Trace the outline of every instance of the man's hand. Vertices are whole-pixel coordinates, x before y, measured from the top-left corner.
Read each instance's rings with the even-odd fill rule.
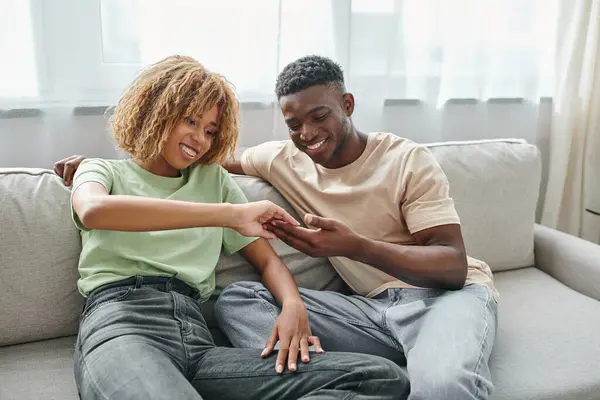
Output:
[[[73,155],[59,161],[54,164],[54,172],[62,178],[66,186],[70,186],[76,171],[80,164],[86,157],[84,156]]]
[[[261,201],[234,205],[234,211],[232,215],[231,222],[229,227],[235,230],[241,234],[250,237],[257,236],[269,239],[276,239],[277,236],[265,228],[274,222],[282,222],[290,226],[299,226],[298,222],[282,208],[271,202],[265,200]]]
[[[280,239],[289,245],[304,253],[313,257],[321,257],[348,256],[348,253],[354,251],[360,251],[362,237],[353,231],[345,224],[338,220],[316,216],[308,213],[305,217],[305,221],[308,226],[317,229],[307,229],[300,226],[294,226],[281,221],[274,221],[266,228],[272,232]]]
[[[309,345],[314,345],[317,353],[324,353],[318,337],[312,335],[309,325],[308,315],[305,306],[301,301],[293,304],[284,304],[281,313],[277,319],[266,344],[265,348],[261,354],[263,358],[271,354],[278,340],[280,344],[276,362],[276,373],[282,373],[287,359],[288,369],[292,372],[296,371],[297,367],[298,352],[300,348],[302,362],[306,363],[310,361],[309,350]]]

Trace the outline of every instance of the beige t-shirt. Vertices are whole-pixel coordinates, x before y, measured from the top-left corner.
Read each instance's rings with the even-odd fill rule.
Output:
[[[460,223],[453,201],[449,196],[449,184],[446,176],[433,155],[426,147],[388,133],[371,133],[368,137],[366,148],[360,157],[349,165],[336,169],[328,169],[315,163],[305,154],[297,149],[291,141],[273,141],[245,150],[241,158],[241,165],[247,175],[257,176],[271,183],[289,202],[301,217],[308,213],[341,220],[357,233],[374,240],[406,245],[416,245],[412,233],[439,225]],[[329,257],[332,265],[352,290],[363,296],[372,297],[389,288],[410,288],[414,287],[374,267],[343,257]],[[487,285],[497,297],[490,267],[484,262],[468,257],[468,272],[466,284],[476,283]]]

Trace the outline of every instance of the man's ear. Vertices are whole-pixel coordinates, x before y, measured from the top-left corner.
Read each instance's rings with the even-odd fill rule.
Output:
[[[346,115],[349,117],[353,114],[355,102],[354,97],[352,93],[345,93],[343,96],[343,107]]]

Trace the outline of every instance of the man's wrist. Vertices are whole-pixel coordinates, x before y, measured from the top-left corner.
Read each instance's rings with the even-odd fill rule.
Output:
[[[372,253],[375,243],[376,242],[364,236],[356,234],[356,238],[350,242],[346,248],[346,253],[344,256],[358,262],[367,263],[368,255]]]

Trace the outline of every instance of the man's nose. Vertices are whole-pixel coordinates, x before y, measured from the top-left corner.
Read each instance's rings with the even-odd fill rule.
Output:
[[[308,142],[312,141],[317,135],[317,134],[316,130],[309,126],[305,124],[302,129],[300,133],[300,136],[301,140]]]

